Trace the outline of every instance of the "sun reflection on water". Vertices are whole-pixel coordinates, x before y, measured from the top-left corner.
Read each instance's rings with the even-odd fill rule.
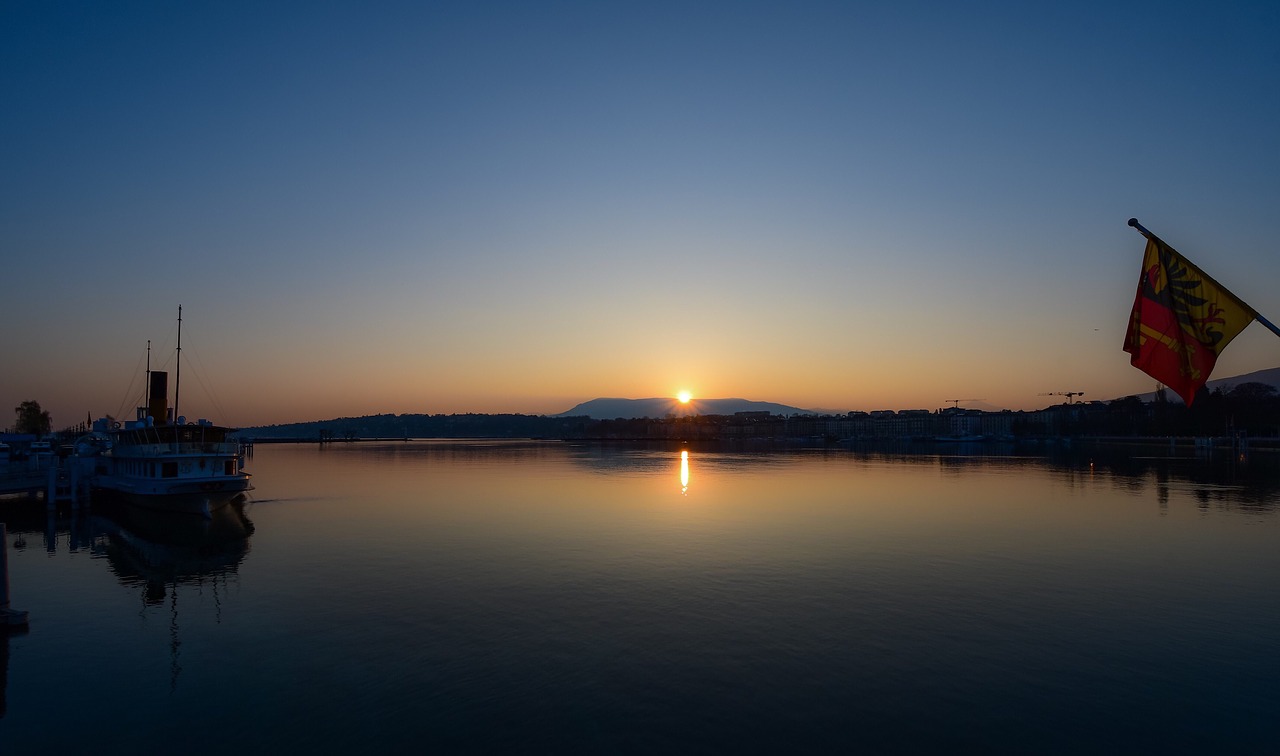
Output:
[[[689,480],[689,459],[687,450],[681,450],[680,473],[681,491],[682,495],[687,495]]]

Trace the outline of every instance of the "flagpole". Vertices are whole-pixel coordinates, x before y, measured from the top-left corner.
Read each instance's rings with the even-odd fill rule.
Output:
[[[1168,244],[1140,224],[1136,218],[1129,218],[1128,225],[1132,227],[1145,237],[1165,247],[1169,247]],[[1254,314],[1254,319],[1267,328],[1276,335],[1280,337],[1280,329],[1250,306],[1246,304]],[[1215,282],[1214,283],[1220,288],[1226,289]]]

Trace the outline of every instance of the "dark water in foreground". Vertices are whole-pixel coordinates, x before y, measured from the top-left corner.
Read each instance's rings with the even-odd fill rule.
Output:
[[[1280,473],[1263,460],[1230,467],[1199,460],[1052,461],[1016,458],[892,457],[838,450],[759,453],[658,449],[540,443],[421,443],[259,447],[250,465],[257,487],[244,513],[228,508],[209,525],[119,513],[46,519],[3,503],[14,607],[30,611],[30,632],[7,639],[3,753],[455,752],[1274,753],[1280,744]]]

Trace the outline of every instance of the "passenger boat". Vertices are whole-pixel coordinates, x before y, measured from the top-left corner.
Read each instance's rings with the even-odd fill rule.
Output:
[[[168,408],[166,371],[150,371],[148,366],[148,405],[138,408],[136,420],[121,422],[108,418],[95,420],[91,433],[78,440],[76,446],[77,457],[84,460],[92,489],[99,492],[118,495],[133,504],[154,509],[202,514],[206,516],[252,488],[250,474],[244,471],[244,456],[239,442],[232,437],[233,429],[201,419],[189,424],[183,416],[175,416],[179,384],[175,381],[175,408]],[[178,348],[181,352],[181,308],[179,313]]]

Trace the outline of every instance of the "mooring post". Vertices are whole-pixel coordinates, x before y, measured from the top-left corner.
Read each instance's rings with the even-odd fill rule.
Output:
[[[7,564],[7,524],[0,522],[0,552],[3,552],[3,556],[0,556],[0,610],[7,610],[10,604],[9,591],[9,584]]]
[[[71,504],[73,510],[79,510],[81,502],[79,472],[80,465],[74,460],[68,460],[69,489]]]
[[[5,523],[0,523],[0,624],[15,626],[19,626],[28,624],[28,612],[10,609],[10,588],[8,570],[8,558],[7,527]]]

